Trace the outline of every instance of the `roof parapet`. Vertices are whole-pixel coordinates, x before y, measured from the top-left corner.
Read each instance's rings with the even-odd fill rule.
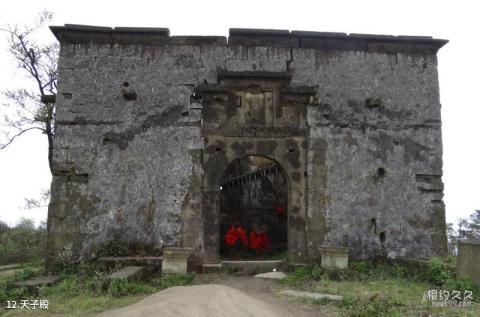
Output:
[[[220,36],[170,36],[169,28],[129,27],[106,27],[70,24],[63,26],[51,26],[50,28],[57,39],[63,43],[86,43],[136,45],[162,45],[166,44],[177,45],[195,45],[208,44],[212,45],[285,47],[292,48],[309,48],[327,50],[358,51],[392,53],[434,54],[449,41],[428,36],[402,36],[348,33],[279,30],[269,29],[255,29],[233,28],[229,30],[228,43],[226,37]]]
[[[258,46],[263,43],[268,44],[263,46],[322,49],[327,50],[360,51],[390,53],[434,54],[443,46],[448,42],[448,40],[438,39],[434,39],[429,36],[401,36],[385,35],[348,33],[326,32],[302,31],[294,30],[289,32],[284,30],[230,29],[230,33],[228,44],[233,45]]]

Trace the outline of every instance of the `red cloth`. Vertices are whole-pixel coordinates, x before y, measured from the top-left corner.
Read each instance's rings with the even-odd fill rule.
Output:
[[[250,234],[250,247],[255,250],[257,250],[258,249],[261,242],[260,239],[259,234],[254,230],[252,230]]]
[[[243,228],[242,226],[238,226],[236,230],[238,237],[241,239],[242,243],[246,246],[248,246],[248,241],[246,232]]]
[[[275,210],[277,214],[280,214],[278,215],[284,214],[285,211],[283,207],[277,207],[276,210]]]
[[[236,230],[233,225],[231,225],[225,236],[225,242],[228,246],[232,246],[240,240],[245,246],[248,246],[248,241],[246,232],[243,228],[242,226],[238,226]]]
[[[250,245],[252,249],[262,252],[269,247],[269,241],[266,232],[258,232],[254,230],[253,229],[250,235]]]
[[[262,232],[260,233],[261,239],[261,250],[262,252],[269,247],[270,243],[266,232]]]
[[[231,225],[225,236],[225,241],[226,245],[231,246],[232,246],[236,243],[239,238],[238,232],[235,229],[233,225]]]

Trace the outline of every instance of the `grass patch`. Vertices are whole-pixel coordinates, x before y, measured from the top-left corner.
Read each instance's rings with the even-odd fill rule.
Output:
[[[349,297],[351,296],[344,297],[340,305],[344,309],[346,314],[350,316],[366,317],[375,316],[404,316],[406,304],[402,298],[385,292],[386,293],[377,293],[371,296],[365,297]]]
[[[65,297],[53,296],[48,298],[49,302],[49,310],[43,311],[38,309],[32,310],[3,310],[3,315],[0,308],[0,315],[7,317],[16,316],[14,317],[27,316],[47,316],[56,315],[74,317],[78,317],[102,312],[108,309],[126,306],[137,302],[146,296],[135,296],[121,297],[119,298],[106,295],[97,296],[85,295],[79,295],[71,298],[65,299]]]
[[[111,272],[98,272],[95,265],[91,263],[83,263],[75,267],[73,266],[65,267],[60,274],[61,280],[54,286],[47,286],[40,288],[38,296],[29,295],[26,289],[15,289],[10,287],[14,282],[28,279],[37,275],[41,275],[44,271],[39,267],[27,267],[14,276],[6,278],[0,278],[0,299],[2,303],[0,309],[0,316],[27,316],[31,315],[42,316],[57,314],[72,316],[83,316],[87,314],[97,313],[109,309],[128,305],[138,301],[148,295],[166,288],[176,286],[182,286],[192,284],[194,279],[194,274],[157,276],[144,281],[130,281],[123,279],[115,279],[106,284],[106,276]],[[42,311],[38,309],[28,311],[24,309],[9,310],[5,309],[7,300],[15,300],[18,304],[22,300],[46,299],[49,303],[49,311]]]
[[[16,289],[11,287],[14,282],[26,280],[33,277],[43,274],[43,268],[36,266],[29,266],[17,271],[12,276],[8,276],[0,278],[0,301],[3,307],[7,300],[19,300],[27,294],[26,289],[22,288],[18,288]]]
[[[152,280],[153,284],[155,285],[157,289],[163,289],[176,286],[182,286],[191,285],[193,282],[195,278],[195,274],[191,273],[193,274],[189,274],[167,275],[160,277],[162,278],[157,278]]]
[[[125,279],[115,279],[111,281],[108,287],[108,292],[111,296],[116,297],[123,297],[133,295],[146,294],[154,293],[157,289],[154,287],[142,282],[132,282]]]
[[[441,259],[432,259],[426,267],[421,268],[395,263],[363,261],[351,263],[350,267],[345,270],[327,270],[315,265],[311,266],[298,267],[282,281],[286,285],[293,288],[327,294],[342,295],[343,299],[341,303],[325,300],[307,300],[308,303],[322,306],[341,316],[384,316],[388,317],[405,316],[480,316],[480,306],[474,302],[472,307],[465,308],[455,307],[448,308],[442,307],[432,307],[432,303],[425,298],[426,291],[434,289],[450,291],[458,290],[463,293],[466,289],[472,291],[474,300],[478,302],[480,298],[480,290],[469,281],[464,279],[456,279],[455,273],[445,265],[445,261]]]

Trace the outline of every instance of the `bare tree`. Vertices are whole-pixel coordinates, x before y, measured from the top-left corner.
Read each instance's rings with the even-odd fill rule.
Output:
[[[23,209],[27,210],[36,208],[47,207],[50,200],[50,189],[43,189],[42,191],[41,189],[40,197],[34,198],[24,198],[24,204]]]
[[[39,130],[46,134],[48,141],[48,158],[50,170],[52,172],[52,151],[55,121],[55,101],[57,89],[57,63],[59,48],[58,43],[40,44],[35,41],[33,37],[35,31],[45,26],[53,17],[52,12],[42,11],[33,25],[8,25],[0,30],[7,33],[8,51],[15,61],[17,68],[23,71],[32,84],[32,88],[24,88],[12,90],[7,90],[3,92],[7,102],[3,105],[10,109],[3,118],[2,127],[3,136],[0,140],[0,151],[8,146],[18,137],[31,130]]]

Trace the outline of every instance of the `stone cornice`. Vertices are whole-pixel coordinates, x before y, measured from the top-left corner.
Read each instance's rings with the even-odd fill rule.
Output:
[[[61,43],[69,43],[82,44],[86,43],[136,45],[211,45],[284,47],[291,48],[308,48],[324,50],[376,52],[389,53],[434,54],[449,41],[425,36],[400,36],[345,33],[319,32],[258,29],[230,29],[228,38],[221,36],[170,36],[169,28],[115,27],[116,28],[93,26],[67,24],[63,26],[50,26],[52,32]]]

